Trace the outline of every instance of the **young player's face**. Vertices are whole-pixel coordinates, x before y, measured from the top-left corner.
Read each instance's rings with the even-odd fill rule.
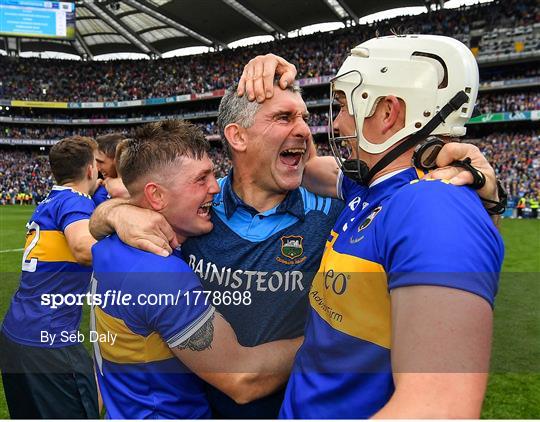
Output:
[[[214,194],[219,193],[219,187],[215,178],[213,164],[206,154],[201,160],[186,158],[182,159],[178,169],[168,176],[164,195],[167,205],[161,212],[178,235],[185,238],[201,235],[210,232],[213,227],[210,217],[210,212]]]
[[[251,127],[246,129],[247,141],[246,159],[252,166],[255,182],[263,189],[279,193],[296,189],[301,184],[306,158],[306,153],[311,135],[310,130],[306,122],[308,115],[307,108],[300,94],[287,90],[275,89],[273,98],[264,102],[255,116],[255,122]]]
[[[108,157],[106,154],[99,150],[96,150],[95,157],[96,155],[96,160],[99,172],[106,178],[109,177],[115,178],[117,175],[116,167],[114,159]]]
[[[333,125],[334,130],[339,133],[339,136],[354,136],[356,133],[356,127],[354,117],[349,112],[345,95],[341,91],[336,94],[335,99],[339,110],[338,114],[334,120]],[[353,159],[357,159],[356,139],[351,139],[346,142],[349,142],[348,148],[351,154],[348,158]]]
[[[349,111],[345,95],[339,92],[335,97],[339,107],[339,112],[333,123],[334,130],[338,132],[340,136],[355,136],[356,132],[356,123],[354,118]],[[379,116],[376,111],[372,116],[365,118],[362,129],[362,133],[364,137],[374,143],[379,143],[383,141],[381,137],[380,122]],[[346,158],[357,159],[359,158],[369,163],[374,159],[372,155],[357,147],[357,139],[349,139],[349,146],[350,156]]]

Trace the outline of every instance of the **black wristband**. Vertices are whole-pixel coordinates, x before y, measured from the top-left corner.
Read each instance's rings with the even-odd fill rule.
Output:
[[[499,201],[495,201],[487,199],[480,197],[488,214],[493,215],[500,215],[504,213],[506,209],[508,195],[499,181],[497,181],[497,188],[499,199]],[[490,205],[489,209],[486,205]]]
[[[458,160],[454,161],[451,165],[456,167],[460,167],[465,169],[471,173],[473,177],[473,183],[468,186],[476,190],[481,189],[485,184],[486,180],[484,174],[474,167],[472,166],[470,157],[467,157],[463,160]]]

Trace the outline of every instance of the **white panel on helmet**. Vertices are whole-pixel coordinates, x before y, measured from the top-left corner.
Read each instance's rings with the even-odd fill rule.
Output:
[[[422,128],[462,89],[469,97],[469,101],[458,110],[450,114],[431,134],[462,136],[465,132],[465,124],[471,116],[478,90],[478,68],[474,57],[468,48],[460,42],[448,37],[428,35],[408,35],[383,37],[371,39],[354,48],[339,70],[334,88],[342,90],[346,95],[350,113],[354,113],[357,130],[357,138],[361,148],[370,153],[382,153],[401,140]],[[381,144],[374,144],[365,139],[362,133],[365,118],[372,114],[378,98],[393,95],[403,100],[406,106],[405,127]],[[361,87],[356,87],[346,81],[342,82],[340,76],[352,71],[360,72],[362,76]],[[441,62],[428,56],[440,57]]]

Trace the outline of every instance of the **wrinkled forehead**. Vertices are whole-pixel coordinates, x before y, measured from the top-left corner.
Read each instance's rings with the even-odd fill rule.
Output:
[[[288,89],[285,90],[275,87],[274,92],[274,96],[262,103],[258,113],[286,112],[306,114],[307,112],[307,107],[300,93],[298,92],[294,92]]]

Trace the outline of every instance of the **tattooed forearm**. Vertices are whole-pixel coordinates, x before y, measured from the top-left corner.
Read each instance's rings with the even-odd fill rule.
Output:
[[[214,331],[214,327],[213,323],[214,315],[212,315],[199,330],[198,330],[188,339],[177,347],[181,350],[189,349],[193,351],[202,351],[210,348],[213,340]]]

